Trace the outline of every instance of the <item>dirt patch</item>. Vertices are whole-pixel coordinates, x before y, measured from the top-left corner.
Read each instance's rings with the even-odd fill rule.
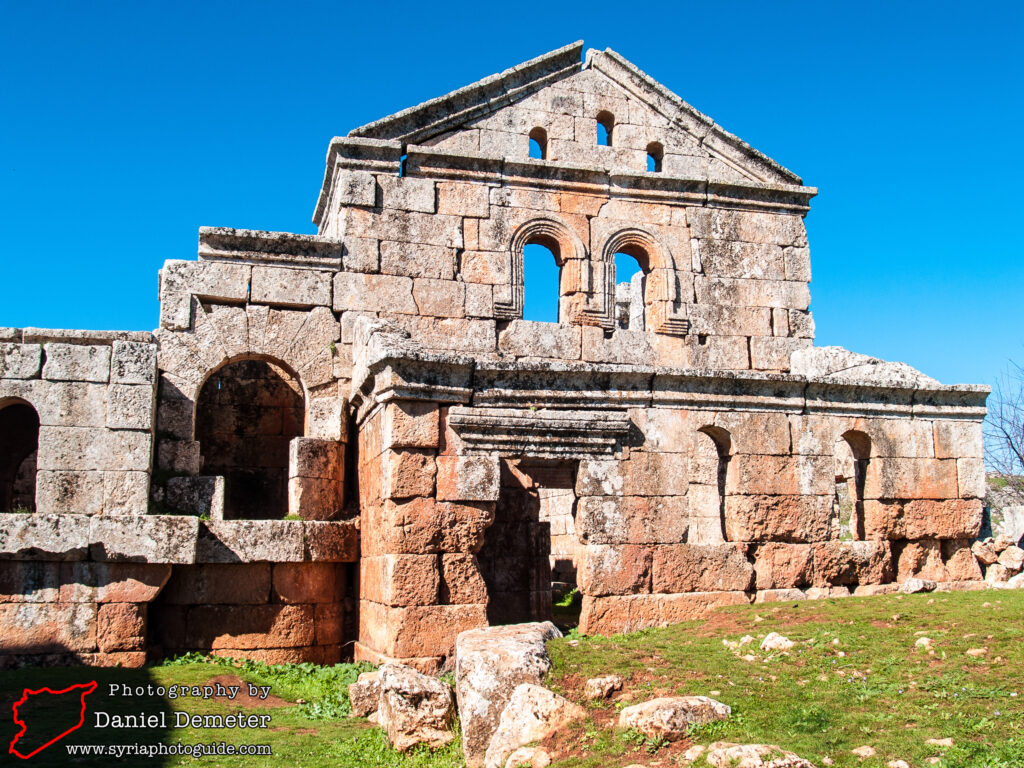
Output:
[[[277,708],[294,706],[293,703],[271,694],[264,699],[249,694],[248,684],[235,675],[226,674],[212,677],[204,685],[214,685],[218,683],[227,688],[238,686],[239,690],[234,698],[226,696],[213,696],[211,699],[228,706],[235,706],[247,709]]]
[[[796,604],[792,605],[793,610],[786,610],[781,607],[789,603],[775,604],[764,604],[763,610],[757,611],[756,615],[760,615],[763,621],[757,621],[755,616],[746,613],[736,614],[714,611],[707,615],[700,627],[692,633],[698,636],[724,636],[749,633],[753,634],[752,630],[773,620],[782,620],[789,626],[823,621],[822,615],[809,606]]]
[[[647,765],[680,765],[681,756],[694,743],[690,739],[684,738],[678,741],[670,743],[653,752],[648,752],[645,747],[624,744],[624,754],[616,756],[604,752],[601,757],[602,768],[619,768],[640,763]],[[557,733],[540,743],[541,747],[547,751],[555,761],[592,758],[594,754],[584,734],[577,728],[560,729]],[[597,730],[602,731],[610,731],[615,728],[618,716],[613,706],[597,710],[591,710],[588,714]]]

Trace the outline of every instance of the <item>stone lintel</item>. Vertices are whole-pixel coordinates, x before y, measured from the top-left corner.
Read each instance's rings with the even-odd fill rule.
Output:
[[[886,386],[870,381],[834,381],[800,375],[694,369],[661,369],[645,366],[535,360],[503,361],[432,352],[394,350],[379,353],[371,367],[352,384],[360,422],[380,403],[399,398],[463,404],[486,408],[596,410],[636,407],[663,406],[705,410],[739,410],[795,413],[808,412],[847,416],[960,419],[978,421],[984,417],[988,387],[969,385],[915,387],[912,383]]]
[[[31,327],[20,329],[20,338],[16,339],[22,343],[44,343],[53,342],[76,345],[105,346],[111,346],[118,341],[125,341],[152,344],[156,342],[152,333],[147,331],[108,331],[65,329],[47,329]],[[5,329],[9,331],[19,332],[19,329]]]
[[[311,267],[341,270],[342,242],[315,235],[305,235],[289,233],[214,227],[200,227],[198,253],[199,260],[241,261],[255,263],[266,263],[287,266]]]
[[[527,455],[543,458],[584,458],[592,455],[613,454],[618,444],[629,432],[630,420],[624,410],[575,410],[487,408],[471,408],[456,406],[449,411],[448,424],[456,430],[470,452],[495,453],[504,456],[518,456]]]

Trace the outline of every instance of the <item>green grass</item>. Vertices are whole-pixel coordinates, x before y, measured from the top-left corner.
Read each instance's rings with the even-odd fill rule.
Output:
[[[836,767],[883,768],[891,759],[904,759],[914,768],[926,768],[928,757],[941,755],[940,768],[1020,768],[1024,759],[1024,591],[984,592],[805,601],[723,609],[708,620],[607,638],[567,637],[548,644],[554,666],[546,684],[582,703],[582,684],[587,678],[616,672],[626,678],[625,690],[638,702],[658,695],[709,694],[734,708],[732,719],[692,730],[692,740],[703,745],[716,740],[778,744],[824,767],[823,757],[832,758]],[[184,710],[195,713],[230,713],[236,709],[220,702],[153,696],[122,698],[109,695],[108,684],[198,685],[230,673],[256,685],[267,685],[288,705],[260,711],[272,716],[267,730],[97,730],[91,723],[30,760],[33,765],[111,766],[111,757],[70,760],[62,744],[169,744],[220,741],[230,744],[270,743],[273,757],[205,756],[198,765],[225,766],[456,768],[463,764],[458,742],[434,753],[422,748],[402,756],[391,749],[380,729],[348,716],[347,686],[367,666],[349,664],[323,667],[307,664],[271,666],[256,662],[233,662],[190,655],[144,669],[34,668],[0,672],[0,709],[7,713],[24,688],[59,688],[96,679],[99,689],[87,699],[90,714],[99,709],[115,714]],[[588,706],[589,719],[568,728],[562,741],[586,753],[554,763],[562,768],[600,768],[632,764],[676,766],[681,749],[609,726],[625,701]],[[788,655],[763,655],[756,646],[769,631],[778,631],[798,643]],[[127,766],[190,766],[196,758],[178,756],[153,759],[127,757],[116,761]],[[9,715],[0,718],[0,744],[6,749],[16,731]],[[734,654],[721,640],[735,641],[747,633],[759,639]],[[849,751],[867,743],[878,755],[862,761]],[[925,739],[952,737],[956,746],[946,749],[925,745]],[[933,655],[914,644],[923,633],[932,639]],[[966,649],[987,647],[987,656],[977,659],[965,655]]]
[[[779,603],[724,609],[712,619],[608,638],[565,638],[548,644],[555,665],[548,685],[580,701],[580,684],[588,678],[614,672],[624,675],[635,702],[661,695],[710,695],[732,707],[733,718],[692,731],[693,742],[705,745],[715,740],[777,744],[820,765],[827,756],[838,766],[879,767],[894,759],[903,759],[916,768],[933,756],[942,756],[941,766],[1024,766],[1024,591],[988,591]],[[578,735],[591,754],[555,762],[559,766],[612,766],[644,761],[651,745],[626,733],[613,740],[594,721],[608,722],[623,704],[611,702],[596,710]],[[786,655],[762,653],[757,647],[763,635],[777,630],[799,644]],[[738,641],[746,633],[758,639],[736,652],[724,646],[722,640]],[[878,756],[862,761],[849,751],[864,744],[874,746]],[[925,745],[925,739],[953,737],[956,746],[946,749]],[[931,638],[933,655],[914,644],[923,634]],[[964,655],[969,648],[988,648],[980,660]]]

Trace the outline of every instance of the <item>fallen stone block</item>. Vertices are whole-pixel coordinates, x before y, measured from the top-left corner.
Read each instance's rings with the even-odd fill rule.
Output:
[[[363,673],[359,675],[356,683],[348,685],[348,691],[351,707],[351,717],[367,717],[378,710],[379,706],[381,689],[379,677],[379,670]]]
[[[526,683],[538,685],[551,666],[545,645],[547,640],[561,637],[560,633],[550,621],[475,629],[460,633],[456,643],[456,687],[460,709],[463,750],[468,768],[478,768],[484,764],[487,748],[497,728],[501,714],[517,686]]]
[[[515,688],[500,717],[498,727],[487,749],[484,762],[485,768],[503,768],[509,756],[517,749],[531,743],[545,739],[571,722],[584,718],[586,714],[583,708],[540,686],[529,684],[521,684]]]
[[[418,672],[410,667],[400,664],[386,664],[379,670],[380,698],[378,722],[386,731],[390,742],[396,750],[403,752],[419,744],[424,744],[433,750],[445,746],[456,738],[453,730],[455,707],[451,689],[446,683]]]
[[[635,729],[650,739],[678,740],[685,736],[690,725],[701,725],[717,720],[727,719],[731,714],[731,708],[713,699],[703,696],[686,696],[682,697],[663,697],[627,707],[620,712],[618,722],[619,727]]]

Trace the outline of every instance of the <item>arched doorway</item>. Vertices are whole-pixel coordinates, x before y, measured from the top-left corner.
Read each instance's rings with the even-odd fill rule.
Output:
[[[211,374],[201,389],[196,404],[196,439],[200,444],[204,475],[223,476],[225,480],[225,517],[231,519],[279,519],[286,516],[288,508],[288,460],[290,439],[304,435],[305,405],[303,391],[297,376],[280,363],[259,359],[248,359],[228,363]]]
[[[32,406],[22,401],[14,401],[0,405],[0,512],[30,512],[35,510],[35,493],[36,463],[40,424],[38,414]]]

